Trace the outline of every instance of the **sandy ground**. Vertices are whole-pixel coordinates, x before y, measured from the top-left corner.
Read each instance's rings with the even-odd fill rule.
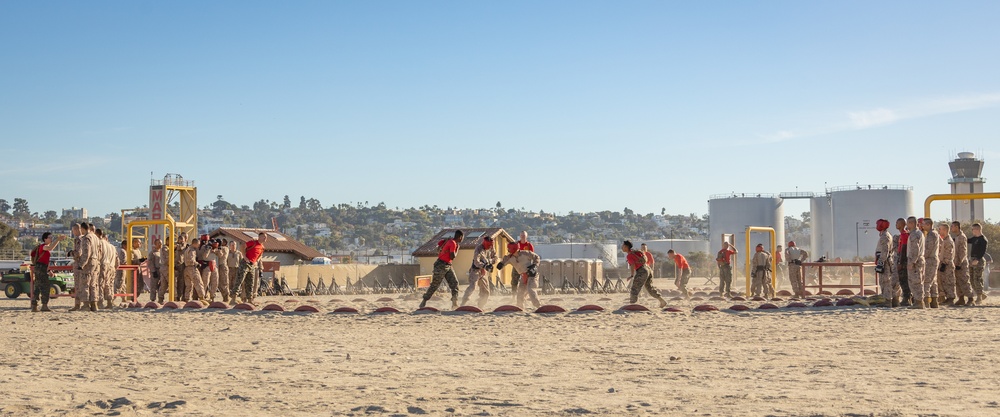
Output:
[[[275,297],[266,300],[290,307],[314,303],[323,314],[217,311],[136,311],[68,312],[71,300],[58,299],[53,313],[29,313],[27,299],[0,300],[0,347],[5,354],[0,370],[0,416],[181,415],[185,416],[442,415],[582,415],[823,416],[1000,415],[1000,367],[997,294],[986,307],[915,310],[848,307],[693,313],[690,308],[708,301],[671,301],[684,312],[615,313],[628,296],[616,295],[550,295],[541,298],[568,308],[597,303],[610,311],[584,314],[412,314],[418,301],[373,302],[387,295]],[[385,304],[401,309],[403,314],[377,315],[363,314]],[[361,315],[327,314],[340,305],[361,308]],[[494,297],[489,307],[507,304],[509,297]],[[721,308],[734,302],[714,301]]]

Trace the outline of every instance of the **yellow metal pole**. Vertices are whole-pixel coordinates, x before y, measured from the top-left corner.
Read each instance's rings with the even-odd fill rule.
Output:
[[[1000,193],[996,192],[992,192],[990,193],[974,193],[952,194],[934,194],[930,195],[925,199],[924,206],[924,218],[931,218],[931,203],[935,201],[943,201],[941,200],[952,201],[956,200],[963,201],[991,199],[996,199],[1000,198]]]
[[[132,227],[160,225],[168,227],[170,235],[174,234],[175,223],[172,219],[168,219],[146,220],[139,220],[128,223],[127,230],[127,242],[131,243],[132,235]],[[173,236],[170,236],[169,243],[170,252],[169,256],[171,268],[168,271],[170,301],[175,301],[175,276],[173,267],[175,260],[174,252],[175,240]],[[131,251],[127,251],[127,262],[131,264]],[[133,280],[139,275],[137,273]]]
[[[745,262],[745,273],[746,289],[745,296],[748,297],[751,291],[751,286],[750,263],[752,256],[751,257],[750,246],[751,241],[750,239],[751,227],[747,227],[745,234],[745,245],[746,249]]]

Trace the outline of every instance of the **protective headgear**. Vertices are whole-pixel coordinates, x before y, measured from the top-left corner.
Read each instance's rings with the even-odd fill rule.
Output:
[[[488,237],[484,237],[483,242],[483,248],[487,249],[491,248],[493,244],[493,240],[492,238],[487,236]]]
[[[755,248],[756,252],[763,252],[764,249],[762,244],[758,244]],[[794,242],[790,242],[790,246],[792,243]]]
[[[889,221],[884,219],[878,219],[876,223],[876,230],[880,232],[888,229],[890,225]]]
[[[200,240],[205,241],[209,240],[209,236],[208,234],[204,234],[200,236]]]
[[[508,253],[513,253],[517,252],[519,247],[517,243],[513,242],[507,245],[507,249]]]
[[[796,245],[794,241],[789,241],[787,246],[790,248],[791,247],[795,247]]]

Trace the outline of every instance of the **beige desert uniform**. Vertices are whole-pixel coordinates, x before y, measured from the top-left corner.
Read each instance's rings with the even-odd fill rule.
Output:
[[[181,299],[186,292],[184,273],[185,265],[184,267],[183,254],[190,245],[190,242],[180,241],[175,246],[175,266],[174,264],[175,272],[175,299]]]
[[[209,277],[206,287],[206,291],[208,295],[208,298],[214,301],[215,295],[219,289],[219,262],[218,250],[214,249],[209,246],[209,250],[206,256],[206,260],[212,265],[207,269]]]
[[[79,290],[82,294],[82,297],[88,302],[97,301],[95,299],[97,275],[99,271],[100,262],[98,246],[99,242],[95,234],[88,231],[81,236],[80,262],[80,266],[83,284]]]
[[[518,285],[516,305],[523,308],[525,295],[527,296],[535,308],[541,306],[535,290],[537,276],[533,277],[528,275],[528,267],[533,264],[537,266],[540,261],[540,256],[531,251],[525,250],[519,250],[514,256],[508,255],[504,258],[503,263],[511,265],[516,273],[515,279],[520,279],[523,281]]]
[[[137,292],[136,296],[141,293],[142,293],[145,287],[145,279],[137,268],[136,272],[130,272],[129,275],[133,279],[138,280],[135,284],[136,292]],[[138,248],[130,250],[131,256],[131,265],[141,265],[139,260],[145,258],[142,251]],[[131,290],[131,288],[126,283],[126,287]],[[147,269],[149,264],[147,263]]]
[[[188,301],[192,300],[192,295],[196,296],[196,299],[204,299],[204,288],[202,278],[199,272],[199,265],[197,257],[198,250],[189,245],[184,251],[182,255],[182,261],[184,265],[184,270],[183,270],[185,286],[185,292],[183,300]]]
[[[955,268],[956,290],[957,295],[971,298],[975,296],[971,286],[970,268],[968,256],[968,239],[965,233],[961,231],[954,239],[955,247]]]
[[[230,274],[229,261],[229,248],[220,244],[220,247],[216,250],[217,264],[217,287],[221,293],[223,301],[228,301],[230,291],[229,278]]]
[[[149,287],[150,301],[156,301],[160,285],[159,284],[160,280],[165,278],[165,273],[160,271],[160,260],[164,255],[164,251],[162,247],[159,250],[155,249],[148,254],[147,262],[147,266],[150,276],[150,283]]]
[[[110,307],[116,293],[115,280],[119,275],[118,266],[120,266],[118,250],[113,244],[106,240],[102,240],[103,251],[102,258],[102,273],[99,284],[99,297],[107,302],[107,306]]]
[[[493,268],[492,268],[498,261],[496,252],[494,246],[486,249],[481,242],[475,249],[473,256],[473,261],[468,274],[469,284],[464,294],[461,304],[465,305],[478,287],[479,291],[479,298],[477,304],[481,310],[488,301],[490,294],[489,284],[487,280]]]
[[[114,275],[114,281],[113,285],[115,293],[123,294],[128,292],[126,288],[127,286],[125,271],[117,270],[116,268]],[[126,254],[125,249],[121,247],[116,248],[117,256],[117,265],[126,265]],[[108,244],[114,247],[109,241]]]
[[[939,292],[937,278],[939,262],[939,256],[938,252],[941,240],[937,232],[932,229],[925,235],[924,252],[924,273],[922,277],[923,289],[924,289],[923,298],[931,297],[936,298]]]
[[[771,254],[766,251],[761,251],[755,253],[752,259],[752,283],[751,294],[754,296],[762,296],[766,298],[771,298],[774,294],[774,292],[770,276],[771,270]]]
[[[879,233],[879,240],[876,246],[876,255],[878,258],[878,263],[882,265],[883,272],[878,274],[878,283],[881,289],[882,296],[891,300],[895,293],[892,284],[892,273],[891,268],[893,251],[892,246],[893,239],[888,230],[884,230]]]
[[[788,263],[788,277],[793,290],[793,293],[798,296],[804,296],[805,292],[805,283],[800,264],[808,261],[808,252],[799,248],[796,246],[792,246],[786,249],[786,255]]]
[[[950,234],[946,234],[940,237],[939,253],[938,282],[939,288],[939,292],[944,294],[946,298],[950,301],[956,298],[955,254],[955,243]]]
[[[229,276],[228,281],[228,286],[230,295],[237,294],[237,290],[233,286],[236,281],[240,263],[243,257],[243,253],[237,250],[231,250],[228,254],[226,262],[228,269]]]
[[[925,235],[919,230],[914,230],[909,232],[907,244],[907,268],[908,284],[914,304],[923,303],[926,296],[923,282],[925,265],[924,260],[924,253]]]
[[[159,274],[159,280],[157,284],[156,296],[159,303],[163,303],[166,295],[169,292],[170,272],[173,267],[169,260],[170,251],[167,245],[164,245],[159,252],[157,258],[156,267]],[[174,279],[180,278],[175,275]]]
[[[206,295],[208,295],[209,286],[211,278],[211,274],[210,267],[203,263],[204,267],[199,266],[199,276],[201,277],[202,285]],[[197,261],[204,262],[208,262],[211,251],[211,247],[208,241],[202,241],[200,246],[197,250],[196,257]]]

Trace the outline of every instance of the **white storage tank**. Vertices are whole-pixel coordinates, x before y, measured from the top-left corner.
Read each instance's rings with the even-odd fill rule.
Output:
[[[798,246],[808,250],[810,256],[810,260],[814,261],[825,255],[832,259],[834,237],[832,199],[828,193],[827,195],[810,198],[810,241],[808,247],[802,244],[806,242],[796,242]]]
[[[783,200],[775,194],[740,193],[728,194],[711,196],[709,202],[710,256],[714,259],[715,252],[721,248],[721,234],[735,234],[736,246],[742,254],[745,250],[745,231],[748,226],[769,227],[775,229],[776,239],[775,244],[784,244],[784,215]],[[762,243],[769,248],[769,236],[765,233],[752,233],[751,238],[751,246]],[[741,270],[741,266],[733,270]],[[740,263],[745,259],[741,256]]]
[[[832,214],[833,246],[829,258],[841,257],[846,261],[853,258],[873,256],[879,235],[875,229],[875,222],[881,218],[887,219],[894,228],[896,218],[914,215],[921,217],[914,209],[912,187],[899,185],[857,185],[831,188],[827,191],[831,201]]]

